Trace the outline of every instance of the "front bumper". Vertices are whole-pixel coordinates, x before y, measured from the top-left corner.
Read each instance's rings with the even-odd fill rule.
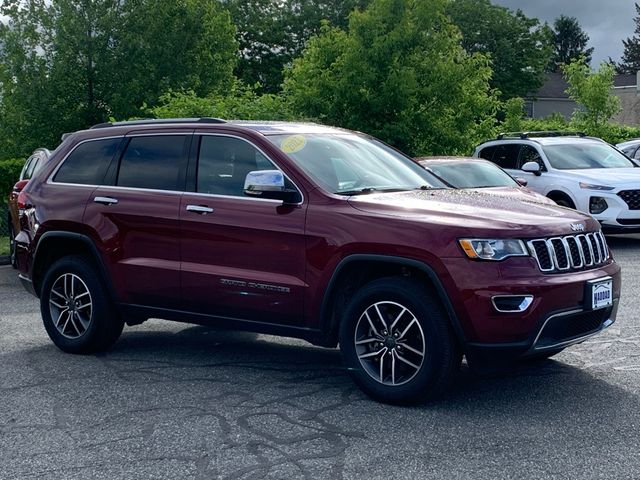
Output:
[[[493,352],[520,357],[565,347],[580,342],[606,328],[615,321],[621,286],[620,267],[611,259],[599,267],[586,270],[544,274],[538,269],[533,259],[526,257],[516,257],[503,262],[474,262],[470,265],[469,259],[448,260],[449,272],[455,284],[452,302],[464,335],[464,342],[467,352]],[[613,305],[604,309],[592,310],[586,287],[588,282],[605,278],[611,277]],[[524,311],[500,312],[492,300],[497,296],[532,296],[533,300]]]
[[[611,307],[595,310],[576,309],[554,312],[541,319],[536,328],[525,341],[506,343],[467,343],[467,356],[477,361],[492,361],[519,358],[534,357],[538,355],[559,350],[583,342],[600,333],[615,323],[619,301],[617,298]]]
[[[583,195],[578,201],[578,209],[590,214],[601,223],[603,231],[610,233],[620,232],[621,233],[633,233],[640,232],[640,210],[632,210],[622,197],[618,195],[619,191],[609,192],[604,192],[584,190]],[[608,208],[603,212],[599,214],[593,214],[589,212],[589,203],[591,197],[601,197],[607,202]],[[621,187],[620,191],[628,190]]]

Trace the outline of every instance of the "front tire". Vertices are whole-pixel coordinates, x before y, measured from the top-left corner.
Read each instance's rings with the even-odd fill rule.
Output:
[[[69,256],[61,259],[52,264],[45,275],[40,296],[41,310],[44,326],[50,338],[57,347],[68,353],[87,354],[99,352],[108,349],[119,337],[123,329],[124,323],[121,317],[117,312],[95,267],[84,256]]]
[[[422,284],[406,278],[383,278],[367,284],[353,297],[346,310],[340,326],[340,347],[344,360],[355,383],[368,395],[378,401],[394,404],[414,404],[437,397],[448,387],[461,364],[461,354],[453,335],[446,315],[436,297]]]

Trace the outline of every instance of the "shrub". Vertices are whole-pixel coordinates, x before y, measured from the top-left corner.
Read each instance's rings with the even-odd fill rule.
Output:
[[[9,195],[13,187],[18,180],[25,161],[24,159],[8,159],[6,160],[0,160],[0,204],[6,204]]]

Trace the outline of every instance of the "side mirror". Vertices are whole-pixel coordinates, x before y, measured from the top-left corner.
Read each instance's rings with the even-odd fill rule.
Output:
[[[520,186],[525,187],[528,185],[528,181],[525,179],[521,177],[516,177],[515,180]]]
[[[532,162],[526,162],[521,168],[521,170],[527,172],[532,173],[537,176],[540,176],[542,172],[541,171],[540,165],[536,162],[530,161]]]
[[[20,180],[14,185],[13,189],[13,193],[19,193],[22,191],[29,181],[30,180]]]
[[[264,170],[262,171],[253,171],[248,173],[245,179],[244,190],[245,195],[258,198],[281,200],[285,203],[289,204],[294,203],[298,203],[301,199],[298,190],[286,189],[284,174],[278,170]]]

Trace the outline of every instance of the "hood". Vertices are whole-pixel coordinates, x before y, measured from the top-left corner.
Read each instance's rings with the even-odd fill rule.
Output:
[[[557,205],[554,201],[525,187],[484,187],[486,188],[468,189],[479,193],[483,193],[489,195],[496,195],[520,200],[552,205]]]
[[[600,168],[596,169],[588,169],[562,170],[563,173],[571,173],[577,180],[595,184],[616,187],[620,187],[625,186],[640,189],[640,168]]]
[[[585,231],[597,231],[600,227],[599,223],[590,216],[574,210],[549,204],[521,200],[511,196],[494,195],[472,190],[441,189],[435,190],[372,194],[351,197],[348,202],[358,210],[390,217],[400,217],[411,220],[463,229],[471,235],[483,235],[493,232],[499,235],[517,235],[519,238],[575,234],[571,224],[581,223],[585,227]]]

